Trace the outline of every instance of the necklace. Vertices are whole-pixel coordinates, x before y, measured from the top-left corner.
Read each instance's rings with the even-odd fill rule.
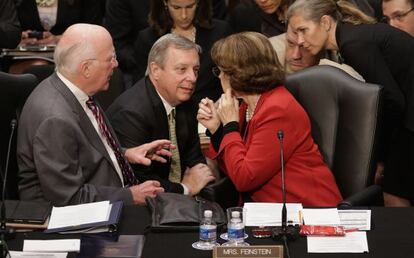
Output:
[[[190,40],[195,43],[196,37],[196,28],[194,25],[190,32],[184,31],[178,32],[177,29],[173,28],[171,29],[171,33],[177,34],[189,39]]]
[[[246,112],[246,122],[249,122],[252,118],[254,116],[256,107],[259,100],[261,96],[260,94],[256,101],[253,107],[249,107],[248,105]]]
[[[56,0],[36,0],[36,2],[37,6],[42,7],[49,7],[54,5],[55,1]]]

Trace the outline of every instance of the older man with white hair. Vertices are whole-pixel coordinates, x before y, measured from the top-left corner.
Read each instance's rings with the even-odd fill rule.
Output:
[[[121,148],[115,135],[102,110],[92,97],[97,93],[107,89],[114,68],[118,65],[111,37],[107,30],[100,26],[87,24],[76,24],[67,29],[56,48],[54,57],[57,69],[55,73],[45,80],[32,92],[23,109],[18,130],[19,195],[22,200],[39,200],[48,201],[57,206],[107,200],[121,200],[128,204],[144,204],[146,196],[154,196],[163,190],[158,181],[148,181],[141,184],[136,179],[128,162],[149,165],[152,160],[166,161],[161,155],[172,155],[167,149],[171,146],[169,140],[160,140],[125,150]]]

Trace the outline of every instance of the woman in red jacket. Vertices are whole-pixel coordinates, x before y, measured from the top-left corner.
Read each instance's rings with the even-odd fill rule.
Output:
[[[282,202],[281,178],[280,145],[276,133],[280,130],[284,131],[284,145],[286,192],[287,201],[301,203],[306,206],[336,206],[342,199],[333,175],[324,162],[317,146],[311,136],[311,125],[306,112],[282,84],[284,80],[284,74],[276,54],[267,38],[261,34],[253,32],[245,32],[232,35],[215,43],[212,49],[212,58],[217,67],[213,72],[220,78],[224,93],[219,100],[217,108],[212,101],[206,98],[200,102],[197,118],[208,130],[211,135],[212,146],[215,151],[215,155],[238,190],[250,200],[260,202]],[[238,99],[242,100],[241,106]]]

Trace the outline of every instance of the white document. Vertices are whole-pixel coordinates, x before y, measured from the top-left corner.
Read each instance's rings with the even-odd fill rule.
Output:
[[[282,203],[262,203],[256,202],[254,203],[244,203],[245,215],[245,226],[281,226],[281,219]],[[287,211],[287,216],[288,224],[301,224],[301,215],[303,208],[302,204],[296,203],[286,203]]]
[[[368,252],[368,246],[366,232],[362,231],[363,232],[350,232],[346,234],[347,235],[342,237],[322,236],[307,236],[308,252],[311,253],[361,253]]]
[[[61,228],[86,224],[99,222],[106,221],[109,219],[111,208],[111,204],[107,201],[101,201],[103,202],[88,203],[84,204],[61,207],[53,207],[48,227],[48,229]]]
[[[341,225],[345,227],[346,228],[356,228],[359,230],[370,230],[371,228],[371,210],[338,210],[341,223]]]
[[[80,250],[80,239],[61,239],[57,240],[24,240],[23,247],[23,251],[26,252],[79,252]]]
[[[304,223],[307,225],[319,225],[332,226],[336,226],[341,224],[340,219],[337,208],[332,208],[310,209],[306,208],[304,209],[303,210],[303,215]]]
[[[9,251],[10,255],[10,258],[66,258],[68,253],[49,253],[31,252],[12,251]]]

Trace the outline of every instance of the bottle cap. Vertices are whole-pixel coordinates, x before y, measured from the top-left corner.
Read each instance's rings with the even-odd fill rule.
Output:
[[[211,218],[212,216],[212,211],[210,210],[205,210],[204,213],[204,217],[206,217]]]

